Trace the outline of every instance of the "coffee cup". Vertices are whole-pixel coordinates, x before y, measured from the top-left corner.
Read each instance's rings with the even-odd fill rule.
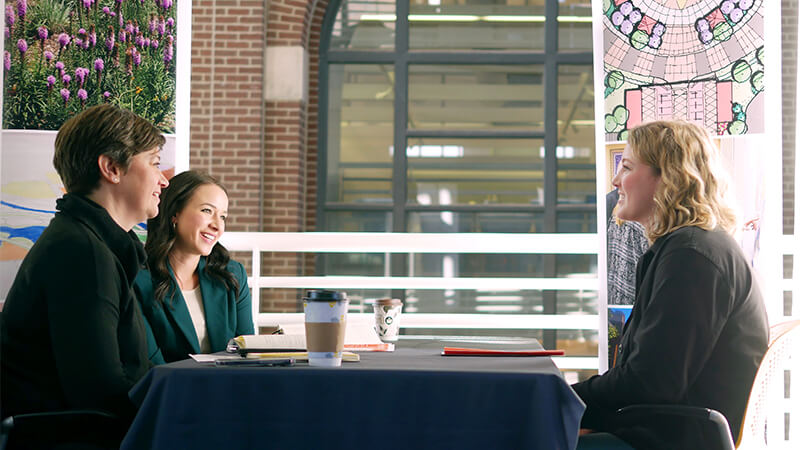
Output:
[[[346,293],[337,291],[325,290],[309,290],[303,300],[303,304],[305,319],[305,333],[309,364],[310,366],[331,367],[341,366],[345,334],[348,302]]]
[[[399,335],[399,320],[403,304],[400,299],[385,298],[375,300],[374,305],[375,323],[374,328],[382,342],[397,342]]]

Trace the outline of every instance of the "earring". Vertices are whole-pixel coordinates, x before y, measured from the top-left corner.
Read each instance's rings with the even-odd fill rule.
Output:
[[[173,230],[176,230],[177,224],[177,222],[172,222],[172,226]]]
[[[112,181],[115,183],[118,183],[119,182],[119,178],[117,177],[113,177]]]

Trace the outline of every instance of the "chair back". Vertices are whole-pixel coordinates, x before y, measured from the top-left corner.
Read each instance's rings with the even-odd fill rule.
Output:
[[[741,428],[736,443],[736,449],[754,448],[763,449],[767,448],[767,418],[770,397],[776,386],[781,386],[782,393],[784,363],[789,359],[794,345],[800,336],[800,320],[778,323],[770,328],[769,344],[755,377],[751,390]]]

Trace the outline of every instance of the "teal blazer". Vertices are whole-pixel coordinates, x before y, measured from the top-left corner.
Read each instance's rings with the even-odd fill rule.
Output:
[[[141,270],[135,279],[134,289],[145,319],[149,359],[155,364],[159,364],[186,359],[188,355],[200,353],[199,341],[188,309],[172,270],[168,265],[174,284],[162,303],[155,299],[153,280],[149,270]],[[205,314],[207,333],[212,352],[224,351],[230,339],[239,335],[254,334],[250,292],[244,267],[236,261],[230,260],[226,268],[238,280],[239,286],[238,292],[228,289],[225,283],[207,275],[205,270],[207,258],[201,257],[198,267],[199,282]]]

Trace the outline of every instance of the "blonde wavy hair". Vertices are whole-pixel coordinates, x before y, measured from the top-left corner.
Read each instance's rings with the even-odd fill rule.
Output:
[[[651,242],[677,229],[688,226],[695,226],[707,230],[720,228],[731,234],[737,229],[737,219],[735,211],[730,205],[727,190],[727,175],[718,162],[718,151],[706,130],[697,125],[683,121],[654,121],[637,126],[629,131],[628,144],[637,159],[652,168],[662,177],[654,195],[655,209],[650,223],[646,226],[645,234]]]

